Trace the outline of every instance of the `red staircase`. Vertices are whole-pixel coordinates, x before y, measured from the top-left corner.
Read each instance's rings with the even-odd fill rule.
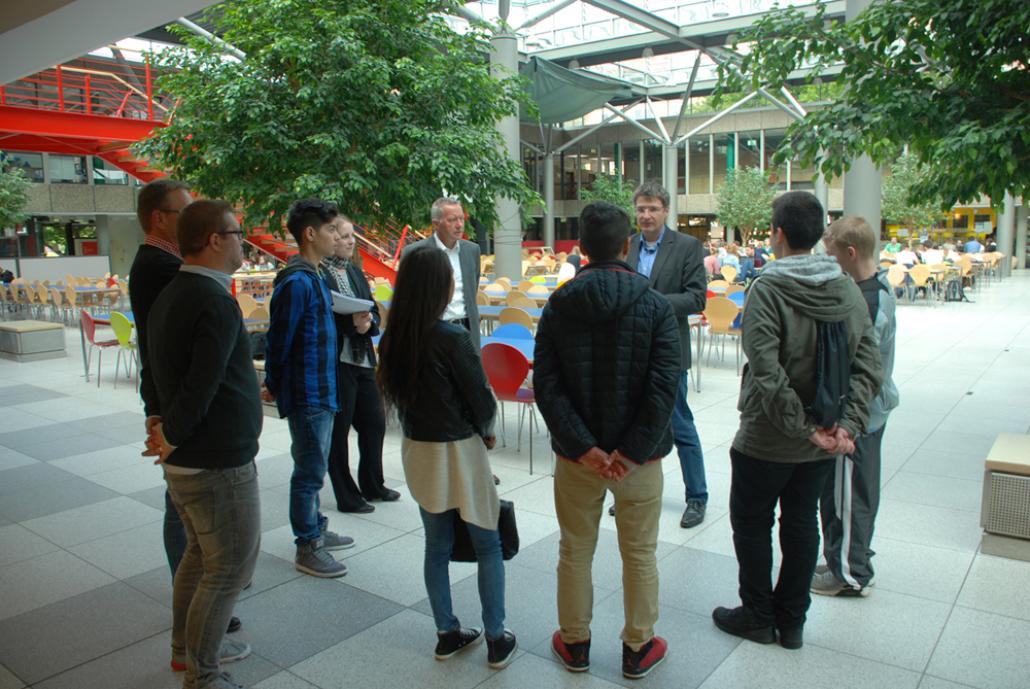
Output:
[[[154,73],[148,63],[140,65],[111,59],[85,57],[74,60],[0,87],[0,149],[98,157],[146,183],[167,174],[133,155],[129,146],[149,136],[155,128],[165,126],[172,113],[173,103],[153,91]],[[390,225],[371,231],[358,227],[358,248],[367,274],[394,282],[396,275],[395,266],[401,249],[412,236],[409,230]],[[281,239],[258,227],[245,239],[253,246],[283,262],[298,251],[291,238]]]

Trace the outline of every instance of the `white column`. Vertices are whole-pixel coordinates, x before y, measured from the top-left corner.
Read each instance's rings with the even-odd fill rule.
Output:
[[[868,156],[864,155],[852,161],[850,170],[844,174],[844,215],[860,215],[870,224],[879,236],[881,224],[881,176],[879,170]],[[846,0],[845,12],[847,21],[851,21],[873,1],[871,0]]]
[[[521,242],[522,230],[518,204],[513,200],[503,197],[497,197],[495,204],[498,220],[494,229],[495,271],[497,275],[516,280],[521,279]],[[490,55],[491,69],[495,76],[506,77],[518,74],[517,39],[505,23],[491,39],[493,49]],[[496,125],[503,138],[505,151],[512,160],[519,161],[519,122],[515,115],[502,118]]]
[[[997,239],[997,250],[1004,255],[1000,265],[1000,275],[1004,277],[1011,274],[1011,257],[1013,256],[1015,228],[1015,209],[1013,196],[1007,191],[1004,196],[1002,212],[998,218]]]
[[[544,199],[545,203],[543,233],[543,240],[545,245],[554,248],[555,243],[554,182],[554,157],[553,153],[549,152],[543,157],[544,165]]]
[[[674,230],[678,230],[678,157],[679,147],[675,145],[666,145],[664,148],[664,166],[663,185],[670,195],[669,210],[669,214],[667,224]]]
[[[1028,212],[1027,199],[1024,199],[1024,203],[1016,209],[1015,234],[1015,250],[1014,255],[1017,260],[1016,269],[1022,270],[1026,267],[1027,247],[1027,228]]]

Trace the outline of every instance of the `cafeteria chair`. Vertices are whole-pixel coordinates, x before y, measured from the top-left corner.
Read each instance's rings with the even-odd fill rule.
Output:
[[[511,402],[522,405],[517,434],[517,451],[521,451],[521,432],[526,411],[530,410],[529,425],[529,444],[530,474],[533,474],[533,430],[534,422],[539,430],[539,422],[531,408],[535,406],[535,391],[531,388],[523,386],[531,367],[525,356],[517,348],[501,343],[489,343],[484,345],[481,352],[484,370],[488,381],[496,397],[501,404],[502,442],[504,442],[505,427],[504,402]]]
[[[488,295],[481,289],[477,291],[476,301],[478,306],[490,306],[490,299]]]
[[[97,341],[96,338],[96,324],[92,316],[84,309],[80,309],[80,325],[87,344],[86,377],[87,383],[92,357],[92,353],[94,349],[98,350],[97,386],[99,389],[101,376],[102,354],[103,350],[120,346],[118,339]]]
[[[741,356],[740,338],[742,330],[738,327],[734,327],[734,322],[741,310],[728,297],[716,296],[708,298],[703,313],[708,324],[709,338],[708,362],[710,363],[713,346],[713,339],[715,335],[722,335],[722,358],[724,358],[725,342],[725,337],[734,337],[736,341],[736,369],[738,376],[740,372]]]
[[[909,296],[909,301],[913,302],[920,289],[922,289],[926,298],[932,306],[936,302],[935,295],[936,290],[935,285],[931,280],[931,271],[930,267],[924,264],[916,264],[907,272],[912,284],[908,285]]]
[[[494,330],[492,337],[506,339],[522,339],[533,340],[533,335],[530,329],[522,324],[514,323],[507,323],[501,325]]]
[[[139,361],[137,343],[132,339],[133,325],[126,315],[120,312],[114,311],[110,313],[111,327],[116,337],[119,347],[116,359],[115,380],[114,385],[116,389],[119,369],[124,355],[126,376],[128,377],[130,370],[134,371],[135,389],[139,389]]]
[[[505,307],[500,311],[499,318],[499,322],[502,327],[507,324],[517,324],[525,327],[528,331],[532,331],[534,327],[534,323],[532,317],[529,313],[518,307]]]
[[[239,293],[236,298],[240,308],[243,318],[250,318],[253,311],[257,309],[259,305],[255,298],[251,294],[243,292],[245,293]]]
[[[727,283],[734,283],[738,274],[738,270],[731,265],[725,265],[720,268],[720,273]]]

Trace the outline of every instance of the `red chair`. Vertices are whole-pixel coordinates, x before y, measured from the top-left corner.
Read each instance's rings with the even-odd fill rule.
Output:
[[[503,403],[507,401],[523,405],[520,415],[517,439],[517,452],[521,447],[521,432],[524,414],[529,407],[535,404],[535,394],[532,388],[523,387],[530,369],[529,362],[523,353],[516,348],[502,343],[488,343],[481,349],[483,365],[489,382],[501,406],[502,438],[504,431],[504,422]],[[529,422],[530,436],[530,474],[533,474],[533,429],[536,413],[531,413]]]
[[[87,350],[86,369],[86,378],[88,383],[88,377],[93,349],[98,348],[98,354],[97,386],[100,387],[100,377],[102,357],[102,351],[106,348],[115,348],[120,346],[117,339],[110,340],[96,341],[95,336],[96,324],[92,316],[86,310],[80,310],[80,328],[84,337],[89,346]]]

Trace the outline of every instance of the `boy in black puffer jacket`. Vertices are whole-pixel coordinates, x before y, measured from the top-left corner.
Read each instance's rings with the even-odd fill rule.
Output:
[[[617,525],[623,558],[626,621],[623,631],[623,675],[629,678],[643,677],[665,657],[667,642],[653,633],[658,614],[658,576],[655,556],[664,476],[658,461],[671,451],[673,443],[670,421],[681,368],[679,335],[669,302],[624,262],[629,242],[629,216],[611,203],[590,203],[581,214],[581,248],[592,262],[554,294],[543,311],[536,337],[534,376],[537,403],[551,432],[552,445],[558,457],[554,480],[555,502],[561,533],[558,584],[559,629],[552,638],[552,650],[569,671],[588,670],[592,605],[591,569],[605,493],[610,490],[615,496]]]

